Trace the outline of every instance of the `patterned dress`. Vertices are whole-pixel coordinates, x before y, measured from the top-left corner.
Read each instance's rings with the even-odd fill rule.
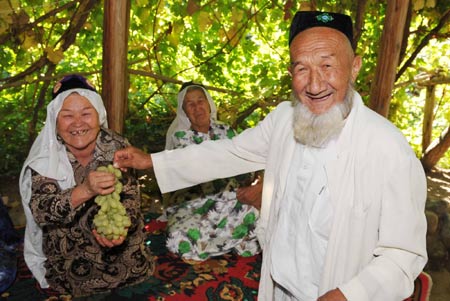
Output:
[[[254,231],[260,213],[255,207],[243,204],[237,200],[236,191],[240,185],[246,186],[250,184],[253,174],[246,174],[234,178],[222,179],[184,190],[175,194],[175,205],[166,209],[166,214],[168,221],[168,233],[167,246],[170,251],[179,255],[185,259],[200,261],[232,251],[242,256],[252,256],[260,252],[260,247]],[[206,140],[230,139],[237,133],[227,125],[212,123],[208,133],[203,133],[192,130],[179,131],[174,133],[175,147],[180,148],[193,144],[199,144]]]
[[[36,221],[43,230],[43,251],[47,258],[45,263],[46,273],[46,278],[51,288],[61,293],[67,293],[77,296],[83,296],[95,293],[104,292],[115,288],[138,283],[149,277],[154,272],[154,263],[149,250],[144,243],[143,219],[140,207],[140,193],[136,177],[129,173],[124,173],[122,178],[123,188],[121,195],[121,200],[131,220],[131,225],[126,239],[122,245],[111,248],[106,248],[99,245],[92,233],[93,226],[93,219],[100,207],[94,202],[94,198],[75,208],[70,205],[72,189],[61,190],[56,181],[40,175],[33,171],[32,182],[32,197],[30,201],[30,207]],[[123,138],[106,129],[102,129],[98,136],[93,160],[84,168],[68,150],[68,156],[74,171],[74,177],[77,185],[83,183],[87,177],[89,172],[94,170],[99,166],[111,164],[115,151],[127,145],[127,141]]]

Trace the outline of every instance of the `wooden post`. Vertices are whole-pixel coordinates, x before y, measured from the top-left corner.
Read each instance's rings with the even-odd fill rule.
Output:
[[[387,4],[385,21],[378,55],[375,77],[372,83],[370,94],[369,107],[383,116],[387,117],[389,112],[389,107],[396,76],[396,72],[398,65],[399,57],[402,44],[403,34],[408,8],[410,4],[408,0],[388,0]]]
[[[432,85],[426,87],[426,96],[424,110],[424,114],[422,132],[422,154],[424,154],[431,142],[434,118],[435,100],[436,85]]]
[[[103,46],[103,61],[102,84],[102,95],[108,115],[108,123],[110,128],[118,133],[123,133],[123,129],[126,111],[127,107],[128,89],[129,84],[128,80],[127,63],[128,35],[130,16],[130,0],[105,0],[104,5],[104,23]]]

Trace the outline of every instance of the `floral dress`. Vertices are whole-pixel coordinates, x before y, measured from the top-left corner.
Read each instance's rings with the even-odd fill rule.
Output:
[[[153,273],[154,263],[149,250],[144,243],[143,219],[140,207],[140,194],[136,177],[130,173],[124,173],[122,178],[123,188],[121,195],[121,200],[131,221],[127,236],[123,244],[112,248],[104,248],[98,244],[92,232],[94,228],[93,219],[100,207],[92,199],[75,208],[71,207],[71,195],[73,188],[62,190],[55,180],[40,175],[32,170],[32,196],[30,202],[30,207],[36,221],[43,230],[43,251],[47,258],[45,263],[46,273],[46,278],[52,289],[62,293],[67,293],[77,296],[83,296],[95,293],[104,292],[115,288],[138,283],[146,279]],[[103,128],[98,136],[94,153],[94,159],[84,168],[69,151],[68,156],[73,169],[76,185],[83,183],[87,177],[89,172],[100,166],[111,164],[115,151],[127,145],[125,139]]]
[[[252,256],[260,252],[260,247],[255,232],[256,222],[259,216],[259,212],[255,207],[241,203],[237,200],[236,191],[240,185],[250,185],[253,174],[247,174],[231,178],[218,180],[184,190],[175,194],[177,204],[166,209],[165,214],[168,221],[168,233],[167,246],[170,251],[186,259],[200,261],[232,251],[242,256]],[[192,130],[179,131],[174,133],[175,148],[181,148],[193,144],[199,144],[206,140],[230,139],[237,133],[227,125],[212,122],[208,133],[203,133]]]

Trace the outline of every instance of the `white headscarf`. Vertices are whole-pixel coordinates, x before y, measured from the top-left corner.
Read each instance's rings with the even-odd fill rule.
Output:
[[[75,88],[60,93],[47,105],[47,115],[44,127],[34,142],[26,159],[21,172],[19,182],[21,198],[27,222],[25,231],[24,246],[24,258],[28,267],[42,288],[47,288],[48,284],[45,278],[45,271],[44,262],[46,258],[42,250],[42,230],[36,223],[30,209],[29,204],[32,192],[31,187],[31,168],[43,176],[57,180],[59,186],[63,189],[67,189],[75,186],[73,170],[68,158],[65,146],[60,143],[57,138],[56,127],[56,120],[65,99],[71,94],[75,92],[88,99],[97,111],[99,116],[99,123],[101,127],[107,128],[107,123],[106,110],[100,95],[93,91],[87,89]]]
[[[178,98],[177,114],[166,133],[166,144],[165,149],[169,150],[174,148],[172,137],[177,131],[190,129],[191,123],[184,110],[183,105],[184,99],[188,89],[192,87],[200,87],[204,92],[207,99],[209,103],[210,109],[211,110],[210,117],[211,121],[213,122],[217,121],[217,109],[215,104],[213,101],[211,96],[205,88],[200,85],[192,84],[187,86],[178,93]]]

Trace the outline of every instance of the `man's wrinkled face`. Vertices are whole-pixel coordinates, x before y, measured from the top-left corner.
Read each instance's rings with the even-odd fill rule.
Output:
[[[344,34],[334,29],[323,27],[315,27],[306,30],[298,34],[292,42],[290,48],[291,64],[289,71],[292,78],[292,87],[294,95],[314,114],[319,115],[325,113],[333,106],[343,102],[350,84],[355,80],[361,65],[361,61],[360,57],[355,57],[349,41]]]

